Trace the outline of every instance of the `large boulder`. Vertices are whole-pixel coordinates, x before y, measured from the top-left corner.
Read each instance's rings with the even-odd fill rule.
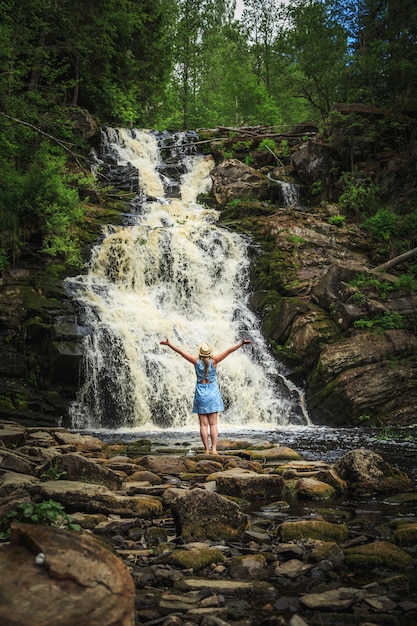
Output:
[[[304,184],[311,185],[316,181],[321,180],[328,183],[331,171],[336,165],[335,154],[329,145],[310,138],[307,142],[303,143],[298,149],[293,152],[292,157],[292,164],[299,178]]]
[[[237,504],[217,494],[198,488],[187,492],[183,495],[176,498],[171,504],[171,509],[176,529],[177,535],[186,541],[210,539],[216,541],[223,540],[237,540],[249,525],[247,516],[243,514]]]
[[[216,482],[217,491],[222,494],[239,498],[246,500],[266,500],[274,498],[281,498],[284,488],[284,481],[278,474],[259,474],[255,472],[241,468],[233,468],[215,474],[210,476],[210,479],[214,479]]]
[[[64,480],[55,481],[51,480],[38,484],[36,491],[46,500],[52,499],[62,504],[71,511],[86,511],[84,512],[115,514],[126,517],[138,517],[149,518],[160,515],[162,511],[162,503],[157,497],[140,495],[128,496],[114,492],[101,485],[91,484],[74,481]]]
[[[246,200],[250,199],[263,200],[268,199],[270,192],[270,184],[267,178],[262,173],[255,169],[246,165],[237,159],[229,159],[224,161],[210,172],[213,183],[212,191],[216,202],[220,205],[225,205],[229,202],[235,200]]]
[[[333,465],[334,469],[347,483],[349,491],[358,494],[381,493],[387,492],[404,491],[412,489],[413,484],[411,479],[402,471],[386,462],[380,455],[370,450],[364,449],[358,449],[347,452]]]
[[[0,545],[0,577],[1,581],[0,623],[6,626],[93,626],[134,626],[135,585],[127,569],[115,555],[90,535],[34,525],[16,524],[12,526],[11,543]]]

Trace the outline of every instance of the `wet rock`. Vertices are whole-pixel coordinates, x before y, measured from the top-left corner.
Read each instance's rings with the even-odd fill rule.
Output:
[[[279,577],[284,576],[293,579],[297,578],[306,574],[311,570],[312,566],[297,559],[290,559],[290,560],[281,565],[280,564],[276,566],[274,572],[275,576]]]
[[[125,483],[134,482],[140,482],[145,481],[152,485],[157,485],[162,483],[162,479],[159,475],[149,471],[144,470],[142,471],[137,471],[130,475],[125,479]]]
[[[102,451],[104,447],[104,444],[99,438],[88,435],[82,435],[74,433],[71,433],[67,431],[61,432],[56,432],[55,437],[58,443],[67,445],[68,444],[74,445],[78,451],[87,452],[98,452]]]
[[[112,514],[119,514],[123,516],[134,516],[146,518],[160,515],[162,511],[162,505],[159,499],[151,496],[126,496],[111,491],[104,486],[73,481],[62,480],[58,481],[48,481],[39,484],[38,489],[40,495],[46,499],[52,499],[59,502],[72,511],[101,512]]]
[[[408,547],[417,546],[417,521],[412,523],[405,523],[400,526],[393,534],[391,539],[396,545],[404,547]]]
[[[301,604],[310,609],[316,609],[338,611],[347,609],[353,605],[363,600],[366,595],[366,591],[350,587],[341,587],[334,590],[330,590],[323,593],[318,593],[306,594],[300,597]]]
[[[248,518],[240,510],[238,505],[215,493],[211,493],[201,489],[194,489],[177,498],[171,504],[171,509],[175,524],[177,535],[182,537],[185,541],[204,539],[211,539],[217,541],[221,539],[228,540],[238,539],[248,525]]]
[[[412,481],[400,470],[390,465],[379,455],[370,450],[360,449],[351,451],[342,456],[334,465],[334,469],[348,484],[349,491],[356,493],[372,493],[391,492],[412,489]]]
[[[234,557],[229,561],[229,572],[232,579],[250,580],[266,580],[269,575],[266,559],[262,554],[254,554],[252,555],[246,555]]]
[[[323,561],[330,561],[334,569],[339,569],[343,566],[345,558],[343,551],[339,545],[333,542],[323,542],[315,546],[308,555],[308,561],[311,563],[319,563]]]
[[[369,543],[346,549],[345,551],[346,564],[350,567],[359,570],[373,570],[377,568],[384,568],[388,570],[399,571],[412,567],[413,561],[413,557],[397,546],[387,541],[376,541],[372,543]]]
[[[328,499],[334,496],[335,492],[334,488],[332,486],[313,478],[304,477],[298,480],[295,488],[297,493],[297,497],[301,499],[306,499],[317,500]]]
[[[11,543],[0,546],[0,577],[2,581],[2,601],[0,605],[0,622],[12,626],[54,626],[59,623],[63,626],[83,625],[88,626],[133,626],[135,589],[132,578],[120,560],[91,536],[39,526],[19,524],[12,528]],[[36,559],[36,555],[43,555],[42,559]]]
[[[321,520],[305,520],[301,521],[292,521],[284,522],[279,526],[278,531],[280,536],[283,541],[295,541],[298,539],[318,539],[324,541],[334,541],[339,544],[344,541],[348,534],[348,529],[346,525],[342,524],[336,524]]]
[[[267,178],[257,170],[248,166],[236,159],[229,159],[224,161],[211,171],[211,175],[213,183],[212,191],[216,202],[220,205],[225,205],[229,202],[235,199],[243,200],[252,199],[264,200],[268,198],[270,193],[270,184]]]
[[[175,550],[169,555],[168,562],[170,564],[181,568],[195,571],[199,571],[213,563],[221,563],[225,560],[223,554],[219,549],[206,547],[204,548],[199,548],[179,550]]]
[[[214,478],[216,482],[217,491],[222,494],[248,500],[267,500],[272,498],[281,497],[284,487],[284,483],[281,477],[277,475],[258,474],[249,470],[238,468],[234,468],[216,474],[211,476],[210,479]]]
[[[252,460],[263,460],[263,462],[277,461],[292,460],[301,460],[302,458],[297,452],[288,447],[284,446],[280,446],[261,450],[251,450],[247,452]]]
[[[197,462],[194,470],[196,473],[211,474],[218,471],[221,471],[223,468],[222,464],[214,461],[208,460],[202,460]]]
[[[147,470],[157,474],[178,476],[179,475],[187,470],[187,464],[185,459],[181,457],[167,456],[158,456],[148,455],[141,458],[140,461],[141,466]]]

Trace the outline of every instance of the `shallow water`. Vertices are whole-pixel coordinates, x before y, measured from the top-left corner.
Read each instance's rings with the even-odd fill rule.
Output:
[[[283,446],[291,447],[306,460],[320,460],[332,464],[346,452],[360,448],[369,449],[379,454],[388,462],[405,471],[417,484],[417,427],[389,429],[395,434],[396,440],[382,438],[388,431],[382,428],[335,428],[316,426],[288,426],[272,429],[240,429],[223,427],[219,422],[219,439],[227,439],[257,443],[264,441]],[[167,451],[180,454],[194,453],[201,449],[201,442],[197,426],[195,431],[165,429],[150,431],[138,429],[101,430],[91,431],[77,431],[94,435],[106,442],[125,442],[148,438],[152,443],[152,450]]]

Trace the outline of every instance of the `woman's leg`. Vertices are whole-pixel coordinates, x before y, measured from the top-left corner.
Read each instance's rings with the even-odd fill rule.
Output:
[[[206,453],[209,453],[209,443],[208,439],[209,435],[208,433],[209,421],[209,416],[205,414],[199,414],[200,428],[200,434],[205,450]]]
[[[208,415],[208,422],[210,430],[211,446],[213,453],[217,453],[218,430],[217,422],[218,414],[217,412]]]

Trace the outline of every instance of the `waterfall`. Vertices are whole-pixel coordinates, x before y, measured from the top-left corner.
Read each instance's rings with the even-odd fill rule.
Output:
[[[283,207],[298,207],[300,204],[300,185],[287,182],[283,181],[279,181],[278,183],[280,190],[280,195],[282,199],[282,203]]]
[[[93,249],[87,273],[68,280],[66,285],[83,309],[85,363],[81,390],[69,413],[75,429],[119,428],[164,429],[195,428],[196,417],[191,413],[195,376],[191,363],[158,342],[166,337],[189,353],[196,354],[198,344],[207,340],[219,353],[244,337],[254,342],[233,353],[218,366],[218,379],[225,406],[221,419],[222,426],[255,428],[262,425],[304,424],[308,421],[299,391],[286,379],[284,368],[271,356],[261,332],[259,321],[248,305],[248,240],[217,226],[218,212],[199,204],[198,197],[211,189],[210,171],[214,165],[212,158],[196,154],[193,133],[161,133],[135,130],[103,129],[100,152],[94,156],[96,174],[124,189],[136,190],[125,225],[105,227],[102,240]]]

